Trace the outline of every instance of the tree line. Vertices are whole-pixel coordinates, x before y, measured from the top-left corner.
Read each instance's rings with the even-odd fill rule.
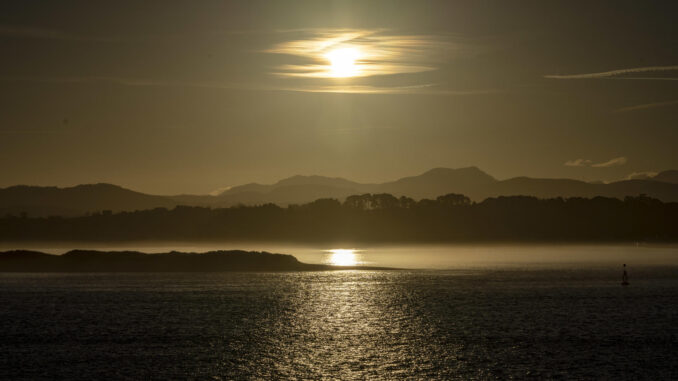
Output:
[[[179,206],[172,209],[159,208],[139,211],[114,213],[102,211],[79,217],[59,217],[33,218],[26,216],[6,216],[0,219],[0,241],[76,241],[181,240],[249,241],[325,242],[481,242],[501,241],[568,242],[620,241],[678,242],[678,203],[665,203],[643,195],[621,199],[603,197],[538,199],[534,197],[516,196],[489,198],[477,204],[464,195],[450,194],[433,199],[417,200],[385,194],[364,194],[347,197],[343,203],[336,199],[320,199],[306,204],[283,207],[273,204],[219,208]]]

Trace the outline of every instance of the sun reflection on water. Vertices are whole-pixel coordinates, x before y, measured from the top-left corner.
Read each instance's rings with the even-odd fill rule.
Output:
[[[358,264],[358,258],[357,251],[353,249],[335,249],[327,251],[330,255],[328,260],[330,264],[337,266],[354,266]]]

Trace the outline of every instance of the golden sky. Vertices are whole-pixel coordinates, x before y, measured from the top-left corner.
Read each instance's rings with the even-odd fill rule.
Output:
[[[674,145],[678,138],[678,37],[674,26],[677,2],[632,2],[602,1],[589,4],[533,1],[522,2],[414,1],[263,1],[139,2],[37,1],[25,0],[0,3],[0,105],[0,187],[18,184],[55,185],[106,182],[157,194],[202,193],[247,182],[271,182],[296,174],[317,174],[373,183],[419,173],[431,168],[477,166],[500,179],[514,176],[563,177],[591,180],[620,180],[632,174],[678,168]]]

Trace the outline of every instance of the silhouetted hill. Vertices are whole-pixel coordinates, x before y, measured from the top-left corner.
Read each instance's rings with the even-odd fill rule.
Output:
[[[265,203],[273,203],[281,205],[310,202],[320,198],[335,198],[342,199],[352,194],[367,193],[388,193],[398,196],[406,196],[418,199],[429,197],[433,197],[452,192],[468,194],[474,194],[482,187],[497,182],[494,178],[474,167],[460,169],[438,168],[428,171],[421,175],[402,178],[395,181],[379,184],[367,184],[355,182],[341,178],[332,178],[320,176],[295,176],[281,180],[274,184],[266,185],[253,183],[234,187],[216,197],[205,196],[188,198],[184,195],[174,199],[180,201],[189,201],[193,205],[225,207],[241,204],[249,205]]]
[[[484,188],[474,194],[478,198],[482,198],[502,196],[527,195],[542,198],[567,197],[593,197],[599,195],[606,196],[605,184],[594,184],[576,180],[566,179],[543,179],[524,177],[517,177],[497,182],[490,187]]]
[[[298,261],[294,256],[282,254],[275,254],[264,252],[249,252],[237,250],[231,251],[214,251],[203,253],[190,253],[174,252],[154,254],[149,254],[133,251],[110,252],[83,250],[73,250],[61,255],[52,255],[34,251],[16,250],[14,251],[0,252],[0,272],[213,272],[236,271],[303,271],[343,269],[354,269],[360,267],[341,267],[325,265],[306,264]],[[377,269],[371,266],[364,269]]]
[[[319,176],[304,176],[298,175],[281,180],[274,184],[270,185],[265,185],[254,183],[233,187],[216,197],[226,198],[241,193],[249,193],[253,192],[260,193],[268,193],[278,189],[292,186],[300,189],[305,186],[310,187],[323,187],[326,189],[336,188],[337,189],[349,189],[358,190],[366,184],[361,184],[341,178],[334,178]]]
[[[466,168],[455,169],[443,168],[436,168],[417,176],[407,177],[391,182],[380,184],[376,186],[376,192],[389,193],[398,196],[407,196],[415,199],[428,198],[434,198],[441,195],[451,193],[455,193],[467,195],[475,195],[482,189],[489,187],[496,183],[496,179],[475,167],[470,167]]]
[[[271,203],[282,205],[304,203],[321,198],[337,198],[342,199],[352,194],[363,192],[354,188],[337,187],[329,185],[308,184],[291,184],[287,185],[275,186],[265,193],[261,193],[253,191],[223,194],[215,198],[211,205],[218,207],[226,207],[239,204],[252,205],[256,204]]]
[[[361,184],[344,179],[319,176],[303,176],[297,175],[268,185],[253,183],[233,187],[215,196],[206,196],[186,195],[174,196],[170,198],[178,204],[186,205],[220,207],[227,207],[240,204],[247,205],[253,205],[267,203],[273,203],[281,205],[287,205],[293,203],[304,203],[321,198],[344,198],[352,194],[367,192],[372,190],[374,186],[367,184]]]
[[[235,187],[215,198],[204,199],[195,205],[226,207],[239,204],[251,205],[267,203],[275,203],[283,206],[292,203],[307,203],[319,198],[333,198],[342,199],[351,194],[370,193],[387,193],[397,196],[407,196],[415,199],[434,198],[440,195],[451,193],[463,194],[478,202],[488,197],[523,195],[542,198],[565,197],[591,197],[600,196],[621,198],[643,194],[668,202],[678,200],[678,184],[665,183],[655,180],[627,180],[608,184],[587,182],[569,179],[547,179],[519,177],[499,181],[475,167],[456,169],[436,168],[417,176],[406,177],[390,182],[378,184],[362,184],[338,178],[329,178],[318,176],[296,176],[271,185],[250,184],[242,187]]]
[[[678,184],[678,170],[667,170],[662,172],[661,172],[654,177],[653,176],[652,180],[670,183],[677,184]]]
[[[605,184],[566,179],[550,179],[519,177],[499,181],[474,166],[460,169],[436,168],[419,175],[379,184],[363,184],[344,179],[319,176],[295,176],[281,180],[274,184],[265,185],[252,183],[233,187],[217,196],[205,195],[156,196],[143,194],[108,184],[83,185],[70,188],[16,186],[0,190],[0,216],[8,214],[18,215],[25,211],[29,216],[45,216],[52,215],[73,216],[102,210],[125,211],[163,207],[169,208],[179,205],[211,207],[228,207],[238,205],[255,205],[273,203],[282,206],[307,203],[322,198],[345,199],[348,195],[370,193],[387,193],[398,197],[405,196],[418,200],[451,193],[464,194],[474,201],[479,202],[489,197],[521,195],[543,198],[566,197],[592,197],[599,196],[620,198],[644,194],[668,203],[678,201],[678,182],[675,178],[677,171],[664,171],[652,179],[628,180]]]
[[[590,183],[582,181],[567,179],[539,179],[524,177],[519,177],[496,182],[489,187],[481,189],[470,198],[477,201],[489,197],[523,195],[532,196],[540,198],[571,197],[585,197],[590,198],[598,196],[611,197],[622,199],[627,196],[632,196],[643,194],[667,202],[678,202],[678,185],[651,180],[625,180],[607,184],[601,183]]]
[[[607,184],[603,190],[607,193],[605,195],[608,197],[622,198],[629,195],[634,195],[645,194],[651,197],[667,202],[678,202],[678,183],[672,184],[674,183],[661,182],[653,179],[652,181],[642,180],[627,180],[615,182]]]
[[[31,216],[38,216],[59,215],[64,216],[81,215],[85,213],[106,210],[114,212],[121,211],[148,209],[159,207],[172,207],[176,205],[174,201],[165,197],[149,195],[133,191],[114,185],[100,183],[102,184],[88,184],[65,188],[28,186],[23,185],[0,189],[0,215],[12,214],[19,215],[24,212]]]

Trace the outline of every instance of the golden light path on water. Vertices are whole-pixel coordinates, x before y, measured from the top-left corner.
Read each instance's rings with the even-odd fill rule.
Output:
[[[336,266],[354,266],[358,264],[358,257],[356,249],[333,249],[327,251],[330,255],[329,259],[329,263]]]

